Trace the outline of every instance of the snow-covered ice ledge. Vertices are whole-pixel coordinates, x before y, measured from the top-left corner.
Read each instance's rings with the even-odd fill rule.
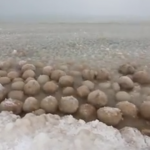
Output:
[[[77,120],[70,116],[66,116],[61,118],[56,115],[47,114],[47,115],[36,116],[33,114],[27,114],[24,118],[20,118],[20,117],[8,112],[2,112],[0,115],[0,150],[101,150],[99,149],[108,150],[150,150],[150,138],[141,134],[138,130],[132,128],[126,127],[120,131],[112,127],[106,125],[102,123],[97,120],[86,124],[83,120]]]

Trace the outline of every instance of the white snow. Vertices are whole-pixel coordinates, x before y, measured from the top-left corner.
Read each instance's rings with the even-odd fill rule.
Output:
[[[86,123],[82,120],[77,120],[70,116],[60,117],[56,115],[47,114],[47,115],[44,114],[40,116],[36,116],[33,114],[27,114],[25,117],[21,118],[20,117],[8,112],[0,112],[0,150],[101,150],[99,149],[106,150],[150,150],[150,138],[141,134],[138,130],[132,128],[126,127],[120,131],[112,127],[106,125],[96,120],[90,123]]]

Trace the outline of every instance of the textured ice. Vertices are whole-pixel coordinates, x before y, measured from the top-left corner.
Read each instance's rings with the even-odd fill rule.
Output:
[[[4,90],[5,89],[1,83],[0,86],[0,92]]]
[[[106,125],[96,120],[92,122],[86,123],[82,120],[77,120],[73,118],[73,117],[69,115],[62,118],[56,115],[48,114],[46,115],[44,114],[40,116],[36,116],[33,114],[27,114],[25,117],[21,118],[20,117],[8,112],[0,112],[0,150],[61,150],[101,150],[99,149],[108,150],[127,150],[125,149],[132,150],[150,150],[150,138],[142,135],[139,131],[133,128],[126,127],[120,131],[112,127]]]

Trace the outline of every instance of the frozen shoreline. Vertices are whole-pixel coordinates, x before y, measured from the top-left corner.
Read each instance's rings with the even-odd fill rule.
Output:
[[[149,34],[150,28],[149,24],[141,25],[113,25],[85,24],[45,24],[27,25],[25,24],[21,25],[1,24],[0,37],[0,43],[1,47],[0,52],[1,60],[5,60],[6,58],[10,57],[14,49],[25,52],[25,55],[18,56],[19,59],[25,59],[30,58],[36,60],[43,61],[41,60],[52,61],[54,57],[56,60],[60,58],[66,61],[68,58],[74,60],[83,60],[90,63],[97,61],[100,66],[110,67],[112,68],[117,66],[121,63],[132,60],[138,61],[141,65],[145,64],[149,66],[150,59],[149,58],[149,50],[150,46],[149,42],[150,38]],[[37,117],[29,115],[20,120],[18,116],[12,115],[8,112],[0,113],[0,150],[55,150],[82,150],[86,149],[95,150],[103,148],[103,150],[146,150],[150,150],[150,138],[142,135],[137,130],[126,127],[121,133],[115,129],[97,121],[86,124],[82,121],[78,121],[69,116],[62,119],[58,116],[44,115]],[[75,133],[82,129],[79,133]],[[16,138],[16,143],[14,142]]]
[[[138,130],[132,128],[126,127],[120,131],[112,127],[107,126],[97,120],[89,123],[85,123],[84,121],[80,120],[79,121],[75,119],[71,116],[66,116],[62,118],[56,115],[47,114],[47,115],[36,116],[32,114],[27,114],[24,118],[20,119],[20,117],[12,114],[8,112],[2,112],[0,115],[0,130],[1,134],[0,135],[0,150],[50,150],[48,149],[55,150],[73,150],[71,149],[78,150],[98,150],[103,147],[103,150],[120,150],[118,149],[127,150],[125,149],[132,150],[146,150],[150,149],[150,138],[141,134]]]

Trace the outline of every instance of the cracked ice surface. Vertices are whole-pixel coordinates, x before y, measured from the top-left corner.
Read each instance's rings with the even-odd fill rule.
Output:
[[[56,115],[47,114],[47,115],[36,116],[32,114],[28,114],[23,118],[19,118],[21,117],[15,115],[8,112],[0,112],[0,150],[61,150],[101,150],[99,149],[108,150],[127,150],[125,149],[132,150],[150,150],[150,138],[141,134],[138,130],[132,128],[126,127],[120,131],[102,123],[97,120],[86,124],[83,120],[77,120],[70,116],[66,116],[61,118]]]

